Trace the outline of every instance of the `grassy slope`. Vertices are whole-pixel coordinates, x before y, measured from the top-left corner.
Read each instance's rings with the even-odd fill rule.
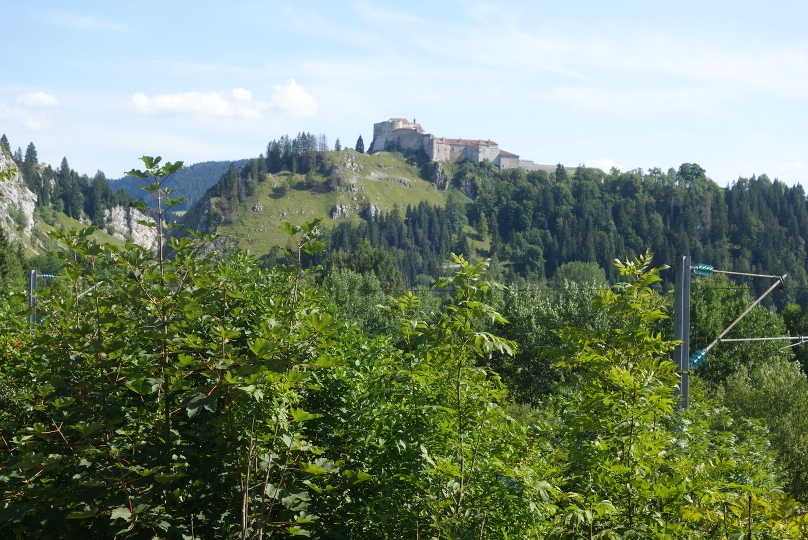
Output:
[[[55,244],[48,246],[42,244],[45,242],[50,242],[37,239],[37,232],[46,235],[50,231],[60,227],[66,229],[82,229],[88,226],[60,212],[56,213],[56,223],[54,227],[37,218],[34,227],[34,239],[22,238],[29,255],[37,255],[44,254],[51,249],[56,248]],[[100,230],[96,230],[92,236],[99,244],[115,244],[121,246],[126,243]]]
[[[383,211],[390,211],[396,203],[403,210],[409,205],[416,205],[421,201],[442,206],[446,203],[446,192],[436,190],[432,183],[422,179],[418,168],[410,166],[399,153],[384,153],[369,155],[346,151],[354,158],[350,160],[362,169],[354,171],[348,170],[347,175],[356,187],[356,191],[350,191],[347,185],[336,191],[312,190],[292,188],[283,198],[276,198],[273,188],[283,181],[290,181],[293,185],[304,180],[302,175],[294,176],[287,172],[277,174],[260,183],[252,197],[239,209],[239,217],[237,222],[220,226],[218,234],[236,239],[240,249],[246,249],[256,256],[267,254],[273,245],[286,245],[287,238],[277,227],[283,220],[298,225],[318,217],[323,218],[323,224],[330,227],[340,222],[330,218],[329,213],[337,203],[350,207],[349,220],[360,220],[359,211],[370,203],[374,203]],[[333,161],[343,158],[339,153],[332,152],[328,158]],[[325,182],[324,176],[316,175],[318,182]],[[263,210],[256,212],[251,209],[256,206],[262,206]]]

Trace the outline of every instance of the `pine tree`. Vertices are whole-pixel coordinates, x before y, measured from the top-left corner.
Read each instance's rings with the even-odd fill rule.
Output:
[[[0,147],[5,150],[5,151],[10,153],[10,144],[5,134],[4,133],[0,139]]]
[[[334,149],[335,152],[340,152],[342,149],[341,143],[338,137],[335,142]]]
[[[38,161],[37,152],[33,142],[30,142],[27,148],[21,169],[23,178],[26,183],[37,195],[41,195],[38,183],[35,178]]]
[[[111,188],[103,172],[98,170],[92,181],[92,186],[88,193],[89,197],[85,201],[85,211],[89,216],[93,223],[99,227],[104,227],[105,210],[111,204],[112,194]]]
[[[364,144],[362,136],[360,135],[356,143],[356,145],[355,150],[359,153],[364,153],[365,149],[364,148]]]

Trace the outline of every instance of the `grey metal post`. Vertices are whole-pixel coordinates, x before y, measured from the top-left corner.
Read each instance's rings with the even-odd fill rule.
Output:
[[[675,273],[674,328],[674,340],[682,342],[674,348],[674,362],[678,365],[680,373],[680,387],[677,394],[680,398],[680,408],[687,409],[689,405],[689,374],[690,370],[689,359],[690,317],[691,256],[681,256],[676,259]]]
[[[29,276],[29,307],[31,310],[29,317],[29,323],[33,325],[36,321],[36,316],[35,312],[36,306],[36,301],[35,292],[37,281],[37,270],[31,270]]]

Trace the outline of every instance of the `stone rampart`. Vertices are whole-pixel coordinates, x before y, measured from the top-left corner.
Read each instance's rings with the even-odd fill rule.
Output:
[[[391,118],[390,120],[374,124],[374,138],[368,150],[369,154],[387,150],[400,151],[404,153],[424,153],[431,161],[442,162],[457,162],[470,161],[479,163],[487,160],[502,168],[512,168],[520,166],[520,160],[518,155],[500,150],[496,142],[489,140],[459,139],[444,138],[425,133],[420,125],[402,118]],[[527,166],[528,160],[523,160]]]

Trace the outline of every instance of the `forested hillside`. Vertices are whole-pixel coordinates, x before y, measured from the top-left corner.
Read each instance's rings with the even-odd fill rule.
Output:
[[[571,261],[592,262],[606,270],[610,282],[617,278],[612,262],[616,258],[634,257],[648,249],[655,253],[656,264],[671,264],[677,254],[691,254],[693,260],[736,271],[788,275],[786,293],[779,301],[781,306],[790,301],[804,302],[808,296],[806,266],[808,223],[805,192],[801,186],[789,187],[766,176],[739,179],[724,189],[705,177],[705,171],[696,164],[684,164],[677,169],[602,173],[598,170],[581,168],[570,172],[560,166],[554,174],[541,171],[526,173],[520,169],[501,171],[490,165],[463,164],[453,174],[452,185],[475,198],[470,203],[439,208],[422,205],[401,208],[364,223],[340,223],[331,231],[329,250],[351,252],[363,238],[375,246],[391,249],[408,283],[413,284],[419,274],[435,275],[451,250],[474,257],[493,257],[508,281],[538,283],[553,276],[560,266]],[[469,240],[490,241],[490,249],[470,250]],[[462,227],[467,223],[475,229],[473,233]],[[764,281],[752,286],[764,287]]]
[[[186,201],[176,206],[174,211],[181,211],[186,210],[202,197],[207,189],[216,184],[224,173],[232,166],[239,167],[245,165],[248,160],[244,159],[230,161],[209,161],[192,164],[179,171],[168,180],[167,187],[178,190],[174,197],[184,197]],[[123,177],[109,181],[113,189],[122,189],[135,199],[141,198],[144,194],[138,186],[144,183],[140,180],[129,176]],[[146,199],[147,204],[152,204],[152,200]]]
[[[114,191],[104,173],[100,170],[91,178],[85,174],[79,174],[69,166],[67,158],[63,158],[58,168],[54,169],[51,165],[40,164],[35,144],[30,142],[24,154],[20,147],[11,155],[27,186],[37,197],[37,206],[47,213],[51,210],[64,213],[74,219],[81,219],[83,212],[93,222],[103,227],[105,210],[115,206],[125,206],[134,200],[123,190]],[[0,139],[0,143],[6,151],[10,152],[10,145],[4,134]]]

